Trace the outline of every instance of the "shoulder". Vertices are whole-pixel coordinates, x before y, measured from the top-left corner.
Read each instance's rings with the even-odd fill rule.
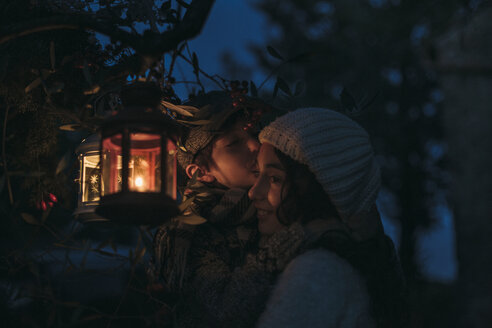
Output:
[[[334,253],[330,251],[322,249],[317,249],[313,250],[310,250],[294,258],[289,264],[284,273],[284,275],[290,275],[290,272],[301,273],[308,275],[312,275],[322,271],[326,273],[332,272],[338,275],[348,273],[352,274],[356,272],[349,263]]]
[[[323,292],[325,291],[335,299],[348,296],[347,293],[357,290],[362,291],[365,289],[364,281],[360,275],[348,262],[331,251],[321,250],[311,250],[298,256],[292,260],[281,275],[278,282],[279,286],[289,285],[289,288],[299,288],[299,292],[307,292],[316,291],[316,295],[312,295],[313,297],[317,295],[325,300],[330,299]]]
[[[348,262],[328,250],[311,250],[293,259],[281,275],[267,304],[267,308],[260,321],[260,327],[299,327],[303,326],[318,327],[372,327],[372,321],[369,308],[369,299],[363,279]]]

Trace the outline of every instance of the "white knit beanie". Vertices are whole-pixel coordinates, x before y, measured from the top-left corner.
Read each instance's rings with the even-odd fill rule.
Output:
[[[293,159],[308,166],[324,189],[344,221],[364,211],[369,211],[374,204],[380,187],[380,173],[367,132],[358,124],[343,114],[332,110],[321,108],[302,108],[288,113],[278,118],[262,130],[258,136],[261,143],[269,143]]]

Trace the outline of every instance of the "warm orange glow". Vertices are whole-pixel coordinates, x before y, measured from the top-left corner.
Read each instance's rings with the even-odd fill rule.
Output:
[[[135,181],[135,185],[138,187],[142,187],[143,185],[143,181],[142,177],[136,177]]]

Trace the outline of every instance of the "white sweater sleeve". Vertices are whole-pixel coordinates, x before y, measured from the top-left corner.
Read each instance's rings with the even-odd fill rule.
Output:
[[[361,277],[350,264],[335,254],[326,250],[311,250],[295,258],[280,276],[278,282],[273,291],[266,308],[259,321],[258,328],[302,327],[350,328],[362,328],[375,327],[370,312],[369,297],[364,283]]]

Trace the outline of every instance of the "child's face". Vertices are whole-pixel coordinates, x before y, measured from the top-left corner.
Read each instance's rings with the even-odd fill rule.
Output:
[[[283,188],[286,178],[286,173],[284,168],[276,154],[273,146],[267,143],[262,144],[257,158],[258,169],[257,174],[257,179],[254,185],[250,189],[248,194],[254,205],[257,209],[258,227],[260,233],[268,235],[280,230],[284,227],[278,219],[277,215],[282,199],[282,194],[285,188]]]
[[[248,132],[244,131],[242,122],[238,122],[230,131],[216,139],[213,144],[211,158],[213,164],[209,166],[209,171],[215,178],[217,182],[229,188],[238,188],[247,189],[251,187],[255,181],[255,176],[256,158],[259,148],[259,144],[257,140],[251,136]]]

